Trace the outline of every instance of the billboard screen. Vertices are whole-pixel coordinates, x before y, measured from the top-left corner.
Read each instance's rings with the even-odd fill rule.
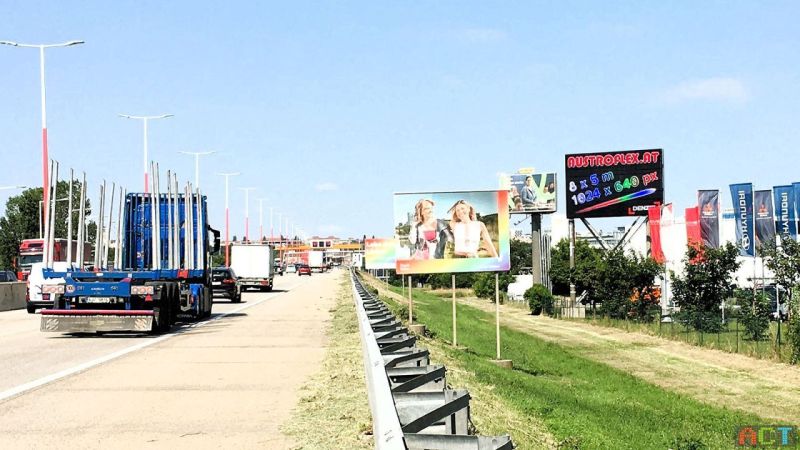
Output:
[[[649,208],[663,204],[663,150],[658,149],[650,150],[632,150],[628,151],[565,155],[567,218],[579,218],[634,216],[646,216]]]
[[[365,251],[364,256],[366,269],[395,269],[396,263],[395,252],[396,244],[394,239],[382,238],[374,238],[372,239],[365,239]]]
[[[487,271],[507,271],[510,267],[510,254],[508,200],[509,192],[505,190],[493,191],[479,191],[420,193],[400,193],[394,195],[394,216],[396,243],[396,270],[398,274],[474,272]]]
[[[502,187],[510,190],[509,205],[512,213],[552,213],[556,212],[557,186],[555,173],[533,174],[520,174],[508,175]]]

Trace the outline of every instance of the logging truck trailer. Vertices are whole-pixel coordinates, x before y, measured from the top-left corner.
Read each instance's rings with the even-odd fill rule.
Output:
[[[98,231],[94,270],[84,270],[78,267],[60,271],[45,268],[43,272],[46,281],[41,290],[53,304],[41,312],[40,331],[69,333],[125,331],[159,333],[167,332],[177,320],[209,318],[212,308],[210,254],[219,251],[219,232],[207,225],[207,201],[199,189],[193,192],[190,184],[179,194],[177,182],[170,177],[168,193],[160,194],[157,180],[153,184],[153,193],[120,193],[117,226],[112,230],[111,221],[114,205],[113,188],[109,208],[109,226],[105,233]],[[101,187],[100,218],[104,217],[106,190]],[[117,243],[113,257],[109,260],[111,237],[115,230]]]

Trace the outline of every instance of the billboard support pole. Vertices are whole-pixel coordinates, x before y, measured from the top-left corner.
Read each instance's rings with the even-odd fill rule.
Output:
[[[581,221],[586,227],[598,243],[603,250],[607,251],[609,250],[605,243],[601,238],[599,234],[589,222],[586,218],[581,217]],[[573,226],[573,232],[574,230],[574,224]]]
[[[409,286],[408,290],[409,306],[409,325],[410,327],[413,323],[413,308],[412,287],[412,277],[413,276],[409,275]]]
[[[495,293],[496,315],[496,359],[500,361],[500,319],[499,296],[499,276],[498,272],[495,272]]]
[[[452,286],[452,323],[453,331],[453,347],[457,347],[457,337],[456,314],[456,292],[455,273],[451,274]]]
[[[401,296],[404,297],[405,295],[405,276],[401,276]]]
[[[532,265],[531,267],[534,284],[543,284],[542,263],[541,232],[541,213],[531,213],[531,229],[532,251]]]
[[[633,224],[629,228],[614,248],[613,250],[622,247],[627,244],[630,239],[646,221],[641,221],[642,216],[637,216]]]
[[[574,219],[569,219],[568,223],[569,229],[568,233],[569,235],[569,256],[570,272],[573,273],[575,266],[575,248],[576,244],[575,239],[575,223]],[[574,305],[576,298],[576,287],[574,281],[572,277],[570,277],[569,291],[570,299],[570,304]]]

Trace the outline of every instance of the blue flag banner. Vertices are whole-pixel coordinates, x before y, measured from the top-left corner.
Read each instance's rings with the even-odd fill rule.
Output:
[[[739,184],[731,184],[730,188],[736,224],[736,244],[739,250],[740,256],[755,256],[754,235],[753,196],[753,188],[752,183],[743,183]]]
[[[774,204],[776,227],[777,234],[784,238],[796,239],[797,233],[796,214],[796,210],[794,202],[794,189],[792,185],[783,185],[779,186],[774,186],[773,190],[774,196]]]
[[[800,221],[800,182],[793,182],[792,185],[793,193],[792,200],[790,203],[790,207],[793,208],[795,220],[795,226],[797,229],[797,221]]]
[[[774,244],[776,235],[775,222],[773,208],[772,190],[756,190],[754,194],[755,222],[756,250],[761,254],[761,248],[770,243]]]

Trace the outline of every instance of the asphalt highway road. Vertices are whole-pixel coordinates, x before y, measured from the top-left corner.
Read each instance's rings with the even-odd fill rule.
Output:
[[[325,331],[343,272],[337,272],[301,277],[291,274],[275,278],[276,290],[269,293],[246,292],[238,305],[217,297],[210,320],[174,326],[171,333],[160,336],[124,335],[67,335],[39,332],[39,315],[30,315],[24,310],[0,312],[0,448],[288,448],[292,444],[278,429],[289,417],[291,409],[297,402],[297,390],[314,371],[324,355],[326,342]]]

